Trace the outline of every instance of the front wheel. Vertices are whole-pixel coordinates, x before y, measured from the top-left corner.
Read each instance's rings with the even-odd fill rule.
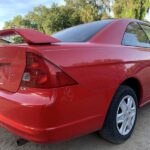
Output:
[[[137,97],[133,89],[127,86],[123,85],[119,87],[112,101],[112,103],[107,114],[103,129],[100,131],[100,135],[105,139],[113,143],[118,144],[122,143],[130,137],[134,129],[136,121],[137,115]]]

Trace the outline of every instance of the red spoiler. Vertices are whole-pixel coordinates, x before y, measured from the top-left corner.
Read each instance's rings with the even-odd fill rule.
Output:
[[[59,40],[51,36],[46,35],[42,33],[32,29],[7,29],[5,30],[1,30],[0,32],[0,36],[4,36],[15,35],[20,35],[24,40],[27,44],[47,44],[60,42]]]

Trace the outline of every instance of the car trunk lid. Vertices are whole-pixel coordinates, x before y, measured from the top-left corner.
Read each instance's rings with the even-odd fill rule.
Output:
[[[22,46],[8,43],[0,46],[0,89],[6,90],[12,92],[16,92],[18,89],[20,85],[25,68],[26,64],[26,50],[27,52],[30,48],[30,46],[27,46],[30,45],[49,45],[52,43],[60,42],[60,41],[52,37],[39,32],[31,29],[8,29],[6,30],[1,30],[0,33],[0,38],[1,38],[13,35],[20,35],[23,39],[25,41],[28,45],[23,45]]]
[[[16,92],[19,86],[21,81],[22,75],[23,74],[26,63],[26,61],[25,48],[20,48],[20,49],[17,47],[7,47],[1,46],[0,49],[0,89],[3,89],[12,92]]]

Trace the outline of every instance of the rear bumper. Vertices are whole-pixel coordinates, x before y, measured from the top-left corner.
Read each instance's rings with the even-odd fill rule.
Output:
[[[51,143],[63,141],[85,134],[95,131],[101,127],[104,119],[99,113],[94,112],[92,116],[91,111],[87,112],[86,107],[78,107],[82,101],[78,101],[74,95],[74,91],[75,93],[78,91],[77,87],[70,87],[68,88],[64,88],[49,90],[40,90],[38,91],[34,89],[30,90],[23,91],[19,90],[18,93],[0,92],[0,120],[1,126],[5,128],[15,134],[25,139],[39,143]],[[80,90],[80,95],[82,95],[81,92]]]
[[[82,135],[96,131],[96,128],[94,127],[89,128],[87,125],[88,123],[92,121],[94,123],[92,124],[97,124],[97,129],[99,129],[99,123],[97,120],[103,119],[99,116],[94,117],[96,118],[88,118],[88,119],[77,122],[71,123],[72,124],[67,124],[60,126],[51,128],[43,129],[28,127],[18,124],[10,122],[8,123],[9,122],[5,122],[7,123],[1,122],[1,126],[8,130],[9,131],[27,140],[32,141],[38,143],[53,143],[65,141],[79,136]]]

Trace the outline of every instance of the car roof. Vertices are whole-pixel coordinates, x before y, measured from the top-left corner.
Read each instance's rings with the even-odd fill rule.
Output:
[[[135,19],[126,18],[123,18],[119,19],[112,19],[113,21],[109,24],[101,31],[96,34],[88,41],[90,42],[97,43],[110,44],[114,44],[121,45],[124,34],[127,27],[129,23],[134,22],[145,24],[148,24],[146,25],[150,26],[150,24],[146,22]]]
[[[150,22],[146,21],[138,20],[139,19],[127,18],[115,18],[111,20],[116,21],[121,21],[119,22],[123,21],[130,22],[135,22],[142,23],[150,25]]]

